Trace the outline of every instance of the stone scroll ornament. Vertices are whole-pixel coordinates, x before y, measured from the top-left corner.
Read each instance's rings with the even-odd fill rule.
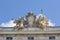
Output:
[[[15,29],[19,30],[22,29],[23,29],[24,25],[23,24],[24,20],[22,16],[20,19],[17,19],[13,22],[16,24]]]
[[[40,23],[40,30],[41,28],[43,32],[44,31],[44,27],[42,23]]]

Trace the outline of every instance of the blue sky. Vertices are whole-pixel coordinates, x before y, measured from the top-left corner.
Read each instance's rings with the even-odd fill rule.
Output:
[[[44,14],[46,15],[48,19],[49,19],[57,26],[59,26],[60,24],[60,0],[0,0],[0,24],[4,22],[7,22],[13,18],[15,19],[21,17],[19,16],[23,16],[27,15],[28,12],[31,11],[36,15],[39,15],[41,11],[39,10],[43,9]]]

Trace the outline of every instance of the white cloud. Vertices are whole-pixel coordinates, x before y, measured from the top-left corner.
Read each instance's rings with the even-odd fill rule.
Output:
[[[0,25],[2,27],[14,27],[16,24],[13,23],[14,20],[10,20],[9,22],[3,23]]]
[[[51,20],[48,21],[50,27],[51,26],[55,26],[55,23],[51,22]]]

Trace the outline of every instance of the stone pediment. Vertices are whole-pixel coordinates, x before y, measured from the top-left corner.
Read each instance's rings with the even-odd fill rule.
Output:
[[[28,13],[28,15],[26,15],[26,17],[20,17],[21,18],[15,19],[14,23],[17,25],[13,28],[18,30],[27,29],[27,28],[33,30],[34,28],[42,29],[43,30],[49,27],[47,27],[48,26],[48,21],[47,18],[42,13],[39,17],[38,19],[36,18],[36,15],[33,13],[31,12]],[[26,18],[24,19],[24,18]],[[36,19],[37,19],[37,20]],[[36,30],[36,29],[35,29]]]

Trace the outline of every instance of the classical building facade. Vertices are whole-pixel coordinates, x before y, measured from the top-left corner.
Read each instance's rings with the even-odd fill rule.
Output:
[[[30,12],[25,16],[27,17],[21,17],[17,19],[14,20],[14,23],[17,24],[13,27],[0,27],[0,40],[60,40],[60,27],[58,26],[49,26],[48,19],[43,15],[45,14],[39,14],[41,15],[37,18],[36,19],[36,15],[31,12]]]

